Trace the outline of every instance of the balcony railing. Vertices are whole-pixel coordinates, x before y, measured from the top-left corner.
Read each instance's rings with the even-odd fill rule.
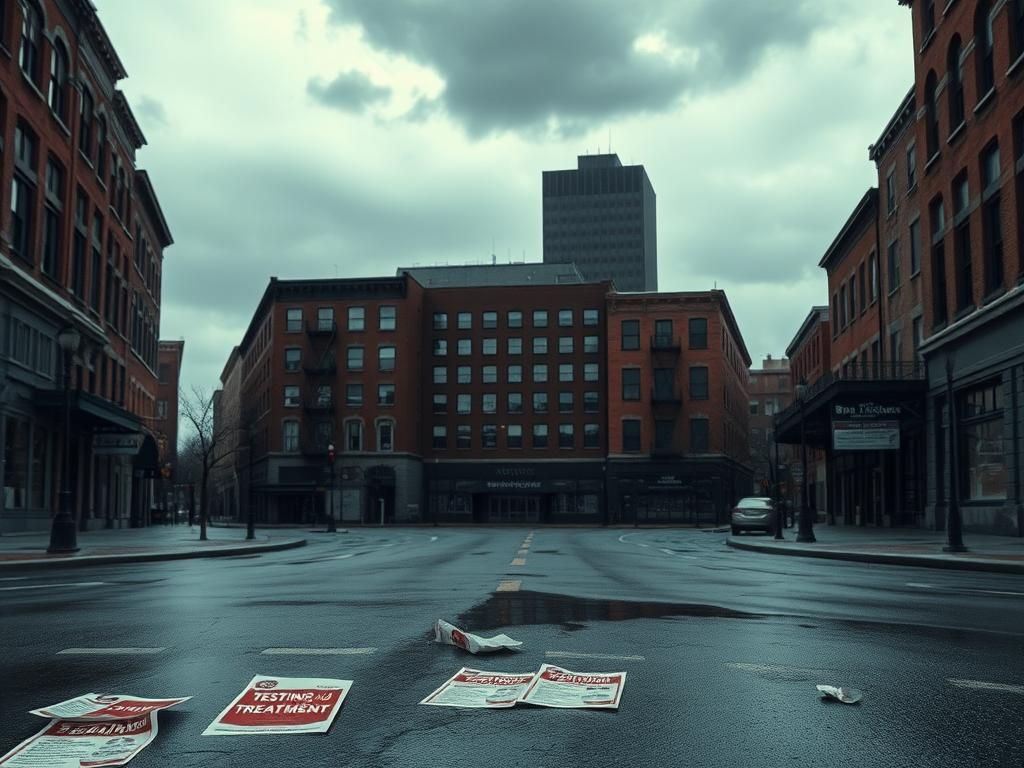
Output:
[[[679,351],[681,348],[681,343],[678,337],[666,334],[656,334],[650,338],[651,349],[655,351]]]
[[[658,405],[670,405],[677,406],[681,404],[682,400],[680,393],[674,390],[660,389],[654,388],[651,393],[651,403]]]
[[[306,329],[307,334],[311,336],[326,335],[333,335],[336,331],[336,322],[333,320],[327,320],[317,319],[319,320],[307,324]]]

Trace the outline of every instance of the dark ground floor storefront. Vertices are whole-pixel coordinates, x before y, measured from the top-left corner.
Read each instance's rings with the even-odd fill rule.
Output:
[[[427,520],[432,522],[509,524],[578,523],[601,524],[604,520],[604,462],[554,462],[441,462],[425,466]]]

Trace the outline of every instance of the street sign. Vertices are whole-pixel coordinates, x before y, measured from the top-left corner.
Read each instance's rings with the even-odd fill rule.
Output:
[[[93,435],[93,451],[95,455],[137,455],[144,440],[142,433],[105,433]]]

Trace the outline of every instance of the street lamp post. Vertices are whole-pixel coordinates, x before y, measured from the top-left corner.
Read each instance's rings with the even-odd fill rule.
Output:
[[[335,460],[335,445],[332,443],[328,445],[328,468],[330,480],[329,490],[327,532],[332,533],[336,532],[336,524],[334,516],[335,474],[335,470],[334,466]]]
[[[796,387],[796,392],[800,405],[800,431],[802,476],[801,477],[801,505],[799,519],[799,527],[796,541],[800,543],[812,543],[816,541],[813,529],[813,522],[808,504],[807,481],[807,455],[805,435],[805,417],[806,385],[802,383]]]
[[[948,419],[949,425],[948,430],[949,436],[948,443],[950,470],[947,524],[947,544],[942,549],[946,552],[967,552],[967,547],[963,544],[961,514],[959,504],[959,466],[958,455],[957,418],[953,385],[953,372],[954,364],[951,357],[946,357],[946,391]]]
[[[58,334],[57,341],[63,355],[63,364],[64,392],[62,477],[58,512],[51,524],[50,543],[48,549],[48,553],[70,553],[78,551],[77,540],[77,529],[73,513],[73,492],[70,486],[71,448],[71,364],[73,356],[79,347],[81,339],[77,330],[72,327],[67,327]]]

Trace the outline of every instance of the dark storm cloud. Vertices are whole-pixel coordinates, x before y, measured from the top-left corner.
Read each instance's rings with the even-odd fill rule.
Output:
[[[691,92],[724,86],[749,74],[769,47],[801,45],[826,17],[827,2],[812,3],[789,0],[731,3],[718,0],[663,0],[629,4],[616,0],[500,0],[482,5],[480,0],[327,0],[334,24],[359,26],[371,47],[406,57],[435,70],[446,83],[440,99],[449,113],[474,136],[504,130],[552,129],[561,134],[580,132],[620,115],[668,110]],[[692,52],[674,59],[636,50],[635,41],[645,35],[662,35],[668,46]]]
[[[354,71],[342,73],[329,82],[316,78],[307,82],[307,92],[323,105],[344,111],[360,113],[374,103],[388,99],[391,93],[389,88],[374,84],[367,76],[359,72]]]

